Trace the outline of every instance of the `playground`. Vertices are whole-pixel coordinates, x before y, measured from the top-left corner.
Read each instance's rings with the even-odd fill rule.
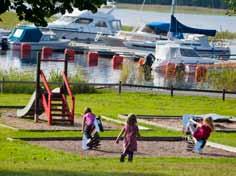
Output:
[[[4,100],[10,100],[11,105],[20,105],[15,100],[20,99],[27,106],[13,109],[2,108],[0,111],[0,123],[1,157],[0,174],[7,175],[45,175],[46,173],[67,175],[120,175],[182,175],[182,169],[186,169],[187,175],[219,175],[215,168],[223,168],[225,175],[232,175],[236,172],[234,168],[235,162],[236,152],[231,152],[221,148],[206,146],[201,154],[197,154],[187,150],[187,142],[183,135],[180,131],[181,127],[181,121],[180,116],[186,113],[199,114],[203,114],[207,112],[213,112],[225,114],[234,116],[234,112],[233,108],[236,103],[235,99],[229,99],[223,103],[221,99],[204,97],[178,96],[172,97],[165,95],[150,93],[145,93],[123,92],[122,96],[113,90],[102,90],[97,93],[89,94],[81,94],[73,95],[71,90],[67,73],[67,57],[54,61],[64,63],[64,68],[62,72],[62,81],[60,86],[56,88],[52,88],[44,73],[40,68],[40,63],[49,60],[39,57],[36,75],[36,90],[32,95],[12,94],[0,95],[0,105],[5,105]],[[118,158],[122,150],[122,140],[119,144],[115,144],[115,139],[121,129],[126,122],[126,118],[116,117],[120,114],[125,114],[131,112],[137,113],[141,136],[138,141],[138,151],[135,155],[134,163],[130,164],[124,166],[120,165]],[[87,106],[91,107],[96,114],[101,115],[105,132],[100,133],[101,145],[92,150],[82,150],[81,117],[82,110]],[[235,133],[232,131],[226,134],[216,131],[210,139],[218,143],[230,146],[235,149]],[[227,128],[231,130],[235,128],[234,123],[226,123],[221,126],[217,125],[217,130]],[[140,117],[138,114],[160,114],[153,118]],[[192,168],[199,169],[198,173],[193,174]],[[65,167],[59,167],[62,162]],[[193,104],[196,106],[191,110]],[[171,113],[173,117],[167,116]],[[185,104],[187,100],[190,104]],[[207,171],[203,168],[208,167]]]

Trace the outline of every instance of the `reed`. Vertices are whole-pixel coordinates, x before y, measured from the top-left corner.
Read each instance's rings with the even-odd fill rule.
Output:
[[[7,70],[9,71],[0,70],[0,80],[5,81],[17,81],[21,82],[26,81],[35,81],[35,72],[33,71],[23,71],[12,69]],[[35,89],[35,83],[29,84],[28,82],[27,84],[23,83],[2,83],[1,87],[1,91],[5,93],[32,93]],[[82,83],[80,84],[71,86],[72,88],[73,93],[91,93],[96,92],[96,89],[92,86],[85,84],[87,83],[81,75],[82,74],[78,71],[74,74],[69,76],[69,81],[75,83]],[[53,70],[48,74],[47,78],[49,82],[57,82],[62,83],[62,78],[61,73],[57,70]],[[59,86],[57,85],[51,85],[50,84],[51,88],[55,88]]]
[[[220,90],[225,89],[229,91],[236,91],[236,65],[234,64],[221,64],[223,65],[218,65],[214,67],[208,69],[207,78],[208,80],[208,84],[215,89]]]

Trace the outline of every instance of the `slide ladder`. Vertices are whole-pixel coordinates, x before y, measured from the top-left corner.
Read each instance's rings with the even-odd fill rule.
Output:
[[[48,124],[51,125],[59,122],[63,123],[67,122],[71,124],[72,126],[74,123],[74,115],[75,99],[73,95],[66,75],[65,72],[62,72],[63,81],[63,85],[61,88],[57,88],[53,90],[51,90],[51,89],[42,70],[40,70],[40,80],[42,81],[45,91],[42,92],[42,104],[46,115],[48,120]],[[68,96],[70,99],[70,101],[68,101]]]

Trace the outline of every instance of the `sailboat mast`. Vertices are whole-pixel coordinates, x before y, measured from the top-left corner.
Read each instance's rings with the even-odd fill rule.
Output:
[[[175,0],[172,0],[171,11],[171,15],[174,15],[175,11]]]

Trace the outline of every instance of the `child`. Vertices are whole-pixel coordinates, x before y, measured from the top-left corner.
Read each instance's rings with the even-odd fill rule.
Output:
[[[138,137],[140,136],[139,131],[137,124],[136,116],[133,114],[129,114],[128,117],[127,122],[123,129],[121,131],[116,140],[117,145],[119,142],[120,137],[124,135],[123,146],[123,152],[120,157],[120,162],[124,162],[125,157],[128,155],[128,161],[131,162],[132,162],[133,158],[133,155],[134,151],[137,151],[137,135]]]
[[[188,126],[190,132],[196,141],[193,151],[199,153],[200,153],[204,146],[205,146],[206,142],[210,135],[214,130],[214,128],[213,121],[211,117],[208,117],[204,118],[202,123],[197,122],[191,119],[190,118],[190,122]],[[193,126],[196,125],[196,127]]]
[[[91,139],[91,134],[94,129],[95,128],[94,123],[96,117],[92,112],[92,110],[88,107],[86,108],[85,109],[84,114],[82,118],[83,118],[82,125],[82,133],[84,133],[87,138],[87,139]]]

